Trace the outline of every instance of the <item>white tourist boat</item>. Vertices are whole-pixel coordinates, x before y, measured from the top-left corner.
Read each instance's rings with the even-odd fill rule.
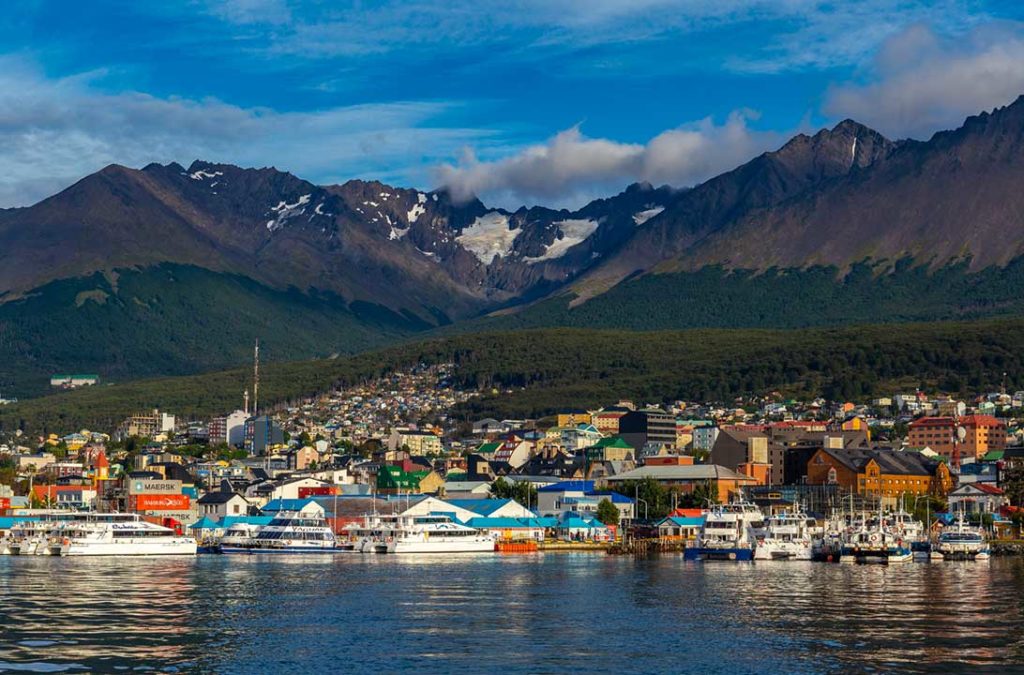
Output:
[[[196,555],[197,543],[194,538],[180,535],[171,529],[142,519],[137,513],[81,513],[74,515],[52,534],[49,544],[52,553],[64,556],[145,556],[168,555]]]
[[[966,523],[962,512],[958,518],[955,525],[951,525],[943,530],[931,552],[932,559],[939,560],[973,560],[982,561],[990,559],[990,550],[983,531]]]
[[[847,536],[841,548],[839,563],[861,563],[898,564],[914,561],[910,542],[904,539],[902,534],[893,530],[881,519],[868,520],[863,518],[859,527],[854,528]]]
[[[496,542],[488,533],[456,523],[450,517],[441,515],[408,516],[402,515],[375,515],[365,517],[363,526],[350,530],[356,542],[356,550],[366,553],[451,553],[494,552]]]
[[[235,544],[230,544],[222,540],[220,548],[222,553],[271,554],[294,553],[335,553],[344,549],[338,545],[336,537],[324,517],[305,513],[281,511],[268,524],[258,528],[253,537],[247,537],[240,532]]]
[[[224,534],[217,543],[218,548],[224,547],[237,548],[248,548],[255,545],[257,535],[262,526],[252,523],[240,522],[234,524],[226,530]]]
[[[722,505],[714,506],[707,514],[695,547],[687,548],[684,553],[684,560],[715,560],[752,561],[758,541],[765,537],[764,516],[755,504],[740,501]]]
[[[757,540],[756,547],[754,551],[754,560],[812,560],[812,539],[810,526],[807,515],[799,509],[792,513],[783,513],[768,518],[765,525],[766,531],[764,538]]]
[[[58,555],[60,551],[54,548],[54,541],[59,542],[59,532],[66,522],[74,518],[83,515],[70,512],[60,512],[58,513],[42,513],[30,520],[25,520],[14,524],[4,542],[4,552],[11,555]]]

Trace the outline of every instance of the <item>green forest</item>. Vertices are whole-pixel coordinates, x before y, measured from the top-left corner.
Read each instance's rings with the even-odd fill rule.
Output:
[[[347,304],[339,297],[270,289],[242,276],[217,273],[190,266],[165,264],[141,270],[129,270],[53,282],[25,297],[0,304],[0,394],[22,398],[46,393],[52,373],[96,373],[104,380],[138,379],[163,375],[181,375],[220,369],[250,361],[254,342],[258,337],[270,346],[265,358],[279,361],[360,351],[377,347],[430,326],[418,319],[399,315],[372,305]]]
[[[999,387],[1005,374],[1009,387],[1024,388],[1024,319],[995,319],[982,321],[860,326],[793,330],[706,329],[641,332],[570,329],[550,329],[461,335],[406,344],[348,357],[266,365],[261,374],[261,400],[282,405],[341,384],[360,382],[417,364],[456,363],[456,385],[487,391],[455,412],[464,419],[492,416],[539,417],[569,406],[600,406],[624,398],[653,403],[669,400],[731,401],[738,396],[778,391],[787,395],[856,400],[913,387],[966,394]],[[248,368],[192,376],[164,378],[77,390],[0,407],[0,429],[66,432],[80,428],[110,429],[129,413],[158,407],[186,418],[210,416],[238,408],[243,390],[251,384]]]
[[[804,269],[770,269],[760,273],[709,266],[698,271],[649,274],[625,281],[604,293],[570,309],[571,295],[554,297],[514,311],[445,327],[450,332],[545,327],[574,327],[649,330],[714,327],[725,328],[791,328],[876,323],[947,320],[1024,315],[1024,259],[1018,258],[1006,267],[993,267],[971,273],[968,261],[934,269],[902,259],[888,271],[863,263],[854,265],[844,274],[834,267],[817,266]]]

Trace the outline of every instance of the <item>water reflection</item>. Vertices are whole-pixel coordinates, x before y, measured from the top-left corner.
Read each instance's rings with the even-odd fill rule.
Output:
[[[466,672],[681,672],[824,672],[909,670],[1009,669],[1024,659],[1024,643],[1018,633],[1024,611],[1024,561],[1000,559],[987,563],[916,564],[890,568],[797,563],[761,564],[689,564],[674,556],[643,560],[595,555],[473,556],[352,556],[217,557],[155,560],[79,559],[0,557],[0,670],[63,672],[146,668],[203,672],[388,671],[417,668]]]

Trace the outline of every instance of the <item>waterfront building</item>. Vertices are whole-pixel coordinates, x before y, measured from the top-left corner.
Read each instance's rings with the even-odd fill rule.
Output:
[[[596,512],[601,501],[606,499],[610,501],[619,509],[620,518],[634,518],[634,501],[626,496],[610,491],[602,491],[596,490],[594,481],[586,480],[573,480],[546,485],[538,489],[537,513],[542,516],[558,516],[569,511],[579,514],[592,514]]]
[[[692,493],[698,486],[710,486],[716,490],[719,502],[725,502],[740,494],[743,488],[758,485],[758,480],[751,476],[742,474],[722,466],[711,464],[695,465],[645,466],[604,479],[612,489],[626,481],[633,481],[651,478],[666,487],[674,487],[685,493]]]
[[[922,453],[897,451],[883,448],[835,448],[827,447],[817,450],[808,465],[807,482],[813,485],[837,485],[847,491],[867,497],[880,497],[891,503],[902,494],[945,496],[952,488],[953,478],[945,462],[929,458]]]
[[[948,494],[948,512],[953,513],[998,513],[1002,506],[1007,504],[1008,500],[1003,490],[994,485],[984,482],[974,482],[960,485]]]

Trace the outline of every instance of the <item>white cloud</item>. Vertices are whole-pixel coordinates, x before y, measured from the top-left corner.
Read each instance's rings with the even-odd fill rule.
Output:
[[[0,206],[28,205],[111,162],[138,167],[154,161],[186,163],[196,158],[260,166],[273,165],[309,179],[326,182],[360,176],[386,177],[397,172],[425,177],[420,166],[449,158],[468,142],[485,143],[488,133],[472,129],[431,127],[429,121],[449,106],[442,103],[409,102],[341,107],[314,112],[279,112],[264,108],[242,108],[212,99],[159,98],[142,93],[104,93],[96,85],[103,72],[50,80],[31,64],[17,57],[0,57]]]
[[[749,111],[736,111],[721,125],[716,125],[710,118],[661,133],[644,144],[621,143],[612,140],[588,138],[576,127],[561,132],[543,144],[528,147],[511,156],[491,161],[479,161],[471,151],[466,151],[460,164],[440,166],[437,170],[439,182],[449,187],[455,197],[463,199],[475,194],[490,202],[512,205],[524,202],[551,205],[576,206],[594,196],[636,181],[683,186],[691,185],[730,169],[758,154],[778,145],[783,137],[778,133],[752,130],[746,122],[755,115]]]
[[[969,115],[1010,103],[1024,92],[1024,34],[1017,27],[1008,25],[987,25],[957,38],[942,37],[924,26],[914,26],[889,39],[878,53],[868,81],[835,87],[827,95],[824,111],[836,117],[851,117],[892,137],[926,138],[938,130],[956,127]]]

